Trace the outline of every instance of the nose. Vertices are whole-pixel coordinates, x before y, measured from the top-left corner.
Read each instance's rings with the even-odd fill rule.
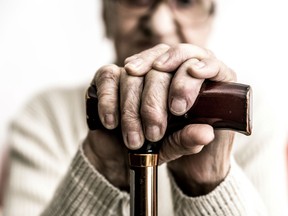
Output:
[[[145,22],[145,30],[147,34],[148,32],[151,36],[162,39],[161,40],[161,42],[165,43],[169,43],[169,41],[165,41],[165,40],[169,40],[168,37],[169,36],[175,35],[177,31],[177,26],[175,18],[174,20],[174,15],[168,4],[164,2],[163,2],[152,8],[148,16],[146,17]]]
[[[156,33],[160,35],[164,35],[175,30],[175,23],[174,16],[170,8],[167,4],[168,3],[161,3],[156,7],[152,13],[150,22],[151,28]]]

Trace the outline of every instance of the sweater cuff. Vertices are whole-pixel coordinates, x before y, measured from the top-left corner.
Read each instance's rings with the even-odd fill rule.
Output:
[[[230,170],[224,181],[219,184],[214,190],[206,195],[195,197],[190,197],[184,194],[177,185],[173,178],[171,174],[170,175],[173,198],[174,210],[177,215],[231,215],[265,215],[263,206],[257,193],[243,175],[238,166],[233,162]]]
[[[66,175],[56,192],[51,202],[42,215],[50,216],[55,215],[59,216],[62,215],[68,216],[73,215],[122,215],[123,212],[127,211],[127,206],[129,209],[129,195],[125,192],[121,191],[112,185],[99,173],[92,166],[86,157],[85,157],[82,149],[77,151],[77,152]]]

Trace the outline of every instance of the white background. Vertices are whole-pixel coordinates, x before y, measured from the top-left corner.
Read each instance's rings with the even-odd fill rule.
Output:
[[[104,39],[99,2],[98,0],[5,0],[0,0],[0,96],[1,100],[0,113],[0,147],[4,145],[6,136],[7,126],[11,120],[28,100],[38,92],[51,87],[62,85],[68,86],[81,84],[86,81],[90,80],[98,67],[107,62],[110,62],[112,46]]]
[[[25,102],[38,92],[56,85],[73,85],[80,84],[91,79],[97,68],[113,59],[111,44],[104,38],[99,4],[100,0],[0,0],[0,117],[0,149],[4,146],[8,124]],[[280,103],[286,104],[287,98],[286,94],[287,88],[286,80],[288,71],[287,66],[287,40],[288,36],[287,29],[288,24],[287,5],[286,0],[218,0],[219,5],[214,34],[212,36],[210,46],[217,56],[238,72],[240,82],[245,82],[264,91],[268,98],[272,95],[282,98]]]

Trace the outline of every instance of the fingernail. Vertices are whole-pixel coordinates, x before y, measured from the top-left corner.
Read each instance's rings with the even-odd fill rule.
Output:
[[[170,56],[169,53],[166,52],[166,53],[161,56],[155,60],[155,64],[157,65],[161,65],[160,66],[166,63]]]
[[[127,140],[128,144],[127,142],[128,147],[132,149],[136,149],[140,148],[142,144],[141,141],[140,136],[138,132],[128,132],[127,136]]]
[[[159,127],[154,125],[155,126],[149,126],[145,128],[145,130],[146,138],[151,141],[157,141],[161,138],[160,135],[161,135],[160,133],[160,129]]]
[[[106,127],[109,129],[111,129],[115,127],[115,119],[113,114],[105,114],[104,120],[105,122]]]
[[[175,113],[176,114],[182,114],[186,111],[187,107],[187,103],[186,100],[177,98],[173,98],[171,104],[171,111]]]
[[[201,68],[205,67],[206,64],[204,62],[200,61],[199,61],[195,63],[194,63],[193,67],[197,69],[201,69]]]

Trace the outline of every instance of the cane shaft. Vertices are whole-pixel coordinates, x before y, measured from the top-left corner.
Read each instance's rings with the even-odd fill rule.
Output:
[[[130,215],[136,216],[157,216],[158,209],[157,196],[158,192],[157,191],[157,176],[158,154],[138,154],[130,153],[128,157],[129,158],[130,174]]]

